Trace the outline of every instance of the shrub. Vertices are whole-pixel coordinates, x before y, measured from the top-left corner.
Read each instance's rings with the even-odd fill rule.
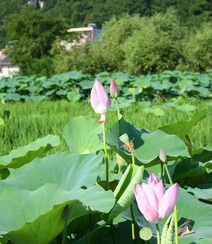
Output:
[[[175,13],[171,8],[164,14],[159,13],[148,19],[142,18],[140,22],[143,27],[133,32],[132,36],[127,39],[122,46],[122,49],[125,54],[125,58],[124,62],[125,66],[125,70],[130,73],[136,74],[147,73],[158,73],[163,71],[167,69],[175,69],[181,59],[183,59],[182,45],[182,41],[184,36],[184,31],[181,27]]]
[[[207,22],[209,23],[203,23],[201,27],[194,32],[189,34],[187,39],[185,40],[184,45],[184,53],[186,61],[190,70],[203,72],[210,68],[212,68],[212,22]]]

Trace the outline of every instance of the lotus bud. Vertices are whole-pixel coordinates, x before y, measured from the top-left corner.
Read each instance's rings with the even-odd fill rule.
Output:
[[[167,157],[165,152],[161,147],[159,157],[162,163],[166,163],[167,161]]]
[[[113,98],[117,98],[119,94],[119,89],[117,85],[113,79],[111,79],[110,86],[110,93]]]
[[[91,105],[94,110],[96,113],[101,115],[99,122],[100,123],[104,123],[105,121],[105,114],[109,109],[111,105],[111,100],[110,100],[106,91],[102,84],[96,79],[94,83],[93,87],[91,91]]]

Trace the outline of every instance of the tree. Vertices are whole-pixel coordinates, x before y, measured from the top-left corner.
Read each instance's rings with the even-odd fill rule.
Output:
[[[7,16],[6,21],[6,33],[7,37],[12,45],[8,47],[7,51],[13,63],[19,66],[22,74],[26,75],[30,75],[34,73],[33,67],[37,66],[36,70],[36,74],[39,69],[39,64],[41,65],[40,70],[43,70],[44,63],[44,59],[47,60],[48,73],[45,75],[50,75],[51,65],[51,61],[49,53],[53,43],[57,36],[63,38],[67,35],[67,31],[68,27],[65,20],[61,18],[53,18],[50,16],[43,13],[42,11],[34,9],[30,6],[24,8],[20,14],[15,14]],[[42,62],[38,60],[43,59]]]

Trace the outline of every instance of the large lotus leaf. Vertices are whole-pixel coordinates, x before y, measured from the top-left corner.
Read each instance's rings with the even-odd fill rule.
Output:
[[[80,92],[76,90],[71,90],[73,91],[69,91],[67,94],[67,99],[71,102],[76,102],[80,100],[82,96],[82,94],[80,94]]]
[[[98,124],[96,120],[89,117],[80,116],[70,119],[70,120],[65,127],[63,135],[68,146],[70,150],[74,153],[95,153],[99,150],[103,148],[103,143],[99,140],[98,135],[102,133],[103,131],[103,126],[102,124]]]
[[[202,97],[207,98],[212,96],[211,93],[211,92],[208,88],[202,87],[196,87],[195,90],[199,92],[200,97]]]
[[[57,153],[50,155],[43,158],[35,158],[32,162],[21,167],[13,171],[7,179],[0,182],[0,194],[6,187],[15,186],[29,190],[34,191],[39,188],[48,183],[54,183],[67,190],[78,188],[84,185],[89,186],[93,185],[99,173],[100,169],[99,163],[102,161],[103,155],[102,153],[98,154],[97,156],[92,154],[86,154],[82,155],[76,154],[71,154],[67,152]]]
[[[193,80],[185,79],[181,80],[180,80],[175,83],[175,86],[178,90],[179,88],[180,93],[184,93],[186,91],[190,91],[194,90]]]
[[[8,96],[7,94],[4,98],[5,101],[9,100],[14,101],[20,101],[21,97],[21,95],[17,93],[15,93],[15,87],[14,89],[12,88],[7,90]]]
[[[195,244],[210,243],[212,242],[212,218],[211,220],[212,210],[211,205],[201,202],[194,196],[190,194],[184,189],[180,188],[179,190],[177,202],[178,216],[178,226],[185,222],[185,220],[191,220],[191,226],[193,226],[192,230],[196,232],[195,233],[180,237],[179,238],[179,243],[185,244],[189,244],[193,243]],[[150,242],[151,244],[156,243],[155,238],[156,235],[155,230],[155,225],[148,223],[140,212],[135,204],[134,208],[134,214],[137,222],[140,227],[141,228],[145,226],[150,227],[155,234]],[[131,219],[131,215],[129,210],[121,214],[127,219]],[[159,221],[159,228],[161,231],[165,223],[166,219]],[[203,239],[206,242],[202,242]]]
[[[211,160],[212,158],[212,149],[208,148],[204,148],[203,150],[202,148],[194,151],[193,152],[193,160],[197,161],[206,162]]]
[[[176,109],[182,111],[187,112],[191,112],[196,111],[197,107],[196,109],[196,106],[188,104],[182,104],[184,105],[180,105],[176,106]]]
[[[71,71],[68,73],[71,78],[71,79],[76,80],[80,80],[83,76],[84,75],[80,72],[75,70],[76,71]]]
[[[193,188],[189,187],[187,190],[188,192],[192,192],[194,194],[196,198],[205,200],[211,202],[212,202],[212,188],[206,189],[203,188],[203,189],[197,187]]]
[[[0,211],[0,233],[17,244],[26,244],[30,243],[35,244],[44,244],[48,243],[56,237],[64,228],[64,222],[62,215],[64,208],[68,204],[71,211],[68,223],[81,216],[88,214],[92,214],[92,211],[108,212],[114,206],[114,199],[112,191],[104,191],[99,185],[94,185],[99,169],[99,164],[102,159],[102,155],[90,155],[92,154],[80,155],[72,154],[65,152],[48,156],[44,158],[35,158],[32,162],[17,169],[5,180],[0,182],[0,200],[2,205]],[[90,188],[83,189],[85,186]]]
[[[9,168],[16,168],[20,167],[25,164],[29,163],[31,161],[36,157],[44,157],[44,156],[48,151],[54,147],[58,146],[60,143],[60,139],[58,136],[54,135],[47,135],[46,137],[38,139],[25,146],[20,147],[14,150],[13,150],[7,155],[0,157],[0,169]]]
[[[185,186],[191,186],[193,187],[198,185],[199,184],[206,183],[207,181],[211,182],[211,179],[212,165],[210,162],[206,163],[199,162],[199,161],[188,160],[184,159],[186,160],[179,161],[169,166],[170,173],[171,171],[173,180],[180,183]]]
[[[151,83],[152,87],[156,90],[161,90],[159,91],[165,90],[169,90],[173,85],[171,82],[167,81],[163,81],[163,83],[156,81],[158,82],[153,82]]]
[[[189,121],[181,122],[175,123],[177,124],[166,125],[162,127],[158,128],[161,130],[167,133],[168,134],[174,134],[181,138],[182,139],[184,139],[187,134],[189,134],[189,133],[193,126],[194,126],[200,121],[206,117],[206,110],[204,110],[197,112]]]
[[[135,184],[141,183],[142,181],[144,170],[144,166],[130,165],[128,167],[122,176],[114,192],[114,196],[116,200],[116,203],[114,207],[109,214],[103,216],[108,221],[113,219],[116,217],[130,206],[135,198],[134,195],[134,188]]]
[[[108,145],[113,149],[119,154],[129,163],[131,162],[131,154],[123,149],[123,143],[119,139],[120,136],[126,133],[128,134],[130,140],[132,140],[134,144],[136,164],[140,165],[143,164],[148,164],[154,160],[157,159],[161,148],[163,148],[168,156],[175,158],[180,157],[190,157],[187,151],[187,147],[181,139],[175,135],[169,135],[164,132],[160,130],[157,130],[153,132],[148,132],[143,129],[139,129],[127,122],[123,118],[115,123],[112,127],[110,131],[108,131],[106,137]]]

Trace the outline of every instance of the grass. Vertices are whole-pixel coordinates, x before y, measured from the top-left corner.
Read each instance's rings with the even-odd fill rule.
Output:
[[[68,150],[68,149],[63,138],[63,128],[70,118],[81,115],[88,115],[92,116],[98,120],[99,117],[94,112],[89,103],[71,103],[62,99],[61,101],[49,101],[32,103],[34,102],[22,103],[8,103],[0,105],[0,116],[3,116],[5,110],[10,110],[10,117],[5,119],[5,125],[0,127],[0,156],[7,154],[13,149],[28,144],[33,141],[49,134],[59,135],[61,139],[61,145],[54,150],[61,151]],[[152,114],[147,114],[143,113],[143,107],[137,105],[133,105],[123,110],[125,120],[135,125],[139,128],[144,128],[151,131],[156,129],[161,126],[187,120],[192,117],[192,113],[179,111],[174,108],[165,109],[165,116],[157,117]],[[202,147],[211,145],[212,132],[211,128],[212,108],[204,101],[195,101],[191,102],[197,107],[197,111],[204,109],[207,109],[207,117],[195,126],[192,137],[192,142],[195,147]],[[106,127],[109,128],[116,120],[116,112],[110,111],[107,115],[107,122]]]

